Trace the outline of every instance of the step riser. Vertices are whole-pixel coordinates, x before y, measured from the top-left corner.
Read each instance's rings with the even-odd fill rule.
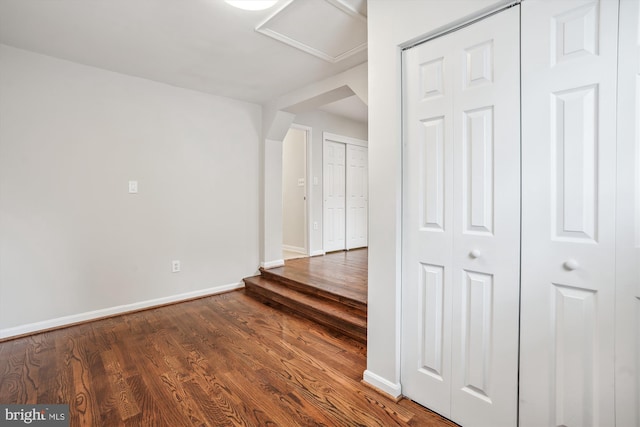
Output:
[[[261,276],[272,281],[281,283],[291,288],[307,294],[317,296],[329,300],[334,301],[361,311],[366,317],[367,311],[367,305],[355,300],[320,290],[312,286],[289,279],[269,272],[270,271],[261,269]]]
[[[344,320],[333,317],[328,313],[317,310],[313,307],[275,293],[246,281],[245,284],[245,290],[247,294],[262,302],[278,308],[286,310],[349,336],[362,343],[366,343],[366,328],[345,322]]]
[[[365,333],[367,329],[356,324],[347,322],[341,319],[335,320],[337,318],[329,313],[316,309],[315,307],[304,303],[272,292],[259,286],[249,285],[245,287],[248,291],[273,300],[298,311],[302,314],[308,315],[309,317],[325,319],[328,322],[337,326],[342,325],[350,325],[349,328]]]
[[[305,314],[295,309],[269,298],[249,291],[247,294],[248,295],[264,304],[285,312],[304,318],[329,329],[340,333],[366,345],[366,333],[361,333],[359,334],[336,326],[330,323],[323,322],[321,319],[315,318],[311,318]]]

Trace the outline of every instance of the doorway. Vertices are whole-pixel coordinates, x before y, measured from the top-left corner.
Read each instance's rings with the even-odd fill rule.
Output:
[[[367,247],[368,243],[368,156],[367,141],[346,137],[325,132],[323,136],[323,225],[324,235],[323,244],[325,252],[329,252]]]
[[[307,190],[310,148],[309,148],[311,128],[294,124],[287,133],[283,141],[283,159],[282,188],[283,212],[282,216],[283,244],[283,259],[290,259],[308,256],[309,252],[309,195]]]

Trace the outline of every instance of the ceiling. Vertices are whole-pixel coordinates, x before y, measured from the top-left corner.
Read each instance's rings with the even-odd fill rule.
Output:
[[[325,111],[337,115],[345,117],[352,120],[364,123],[368,122],[368,108],[366,104],[355,95],[351,96],[320,107],[319,110]]]
[[[366,48],[359,47],[366,38],[366,0],[279,0],[275,6],[265,11],[245,11],[234,8],[221,0],[0,0],[0,43],[79,63],[213,94],[261,104],[286,93],[351,68],[367,60]],[[255,30],[257,26],[282,33],[294,43]],[[327,58],[313,53],[313,49],[326,53]]]

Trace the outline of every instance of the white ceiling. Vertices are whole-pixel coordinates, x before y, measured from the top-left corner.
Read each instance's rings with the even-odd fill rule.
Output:
[[[255,28],[279,10],[286,10],[291,0],[281,0],[272,9],[251,12],[233,8],[222,0],[0,0],[0,43],[96,67],[192,89],[251,102],[264,103],[280,95],[336,74],[366,61],[366,49],[337,62],[333,63],[256,32]],[[307,44],[311,39],[335,48],[343,42],[354,44],[362,33],[362,25],[353,25],[354,19],[327,19],[327,3],[341,2],[359,13],[360,22],[366,18],[366,0],[293,0],[306,3],[305,12],[313,17],[324,16],[322,25],[303,24],[296,28],[290,23],[279,22]],[[281,21],[286,18],[284,13],[276,18]],[[325,31],[321,38],[317,31]]]
[[[319,109],[330,113],[348,118],[352,120],[364,123],[368,122],[368,106],[357,97],[354,95],[338,101],[319,107]]]

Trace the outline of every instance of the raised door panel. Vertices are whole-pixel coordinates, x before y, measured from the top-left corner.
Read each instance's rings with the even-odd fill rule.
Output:
[[[636,0],[621,0],[620,7],[618,87],[618,172],[616,274],[616,418],[618,426],[640,426],[640,3]]]
[[[598,85],[591,85],[586,87],[574,88],[552,94],[551,118],[552,172],[553,205],[554,237],[557,240],[585,239],[594,243],[597,239],[597,159],[597,117]]]
[[[461,152],[462,194],[463,195],[462,210],[464,225],[463,233],[482,234],[489,236],[493,234],[494,214],[494,158],[493,105],[474,110],[462,112],[462,147]]]
[[[585,426],[614,425],[614,307],[615,297],[616,87],[617,29],[618,1],[553,0],[529,0],[522,3],[522,50],[528,53],[522,57],[522,276],[520,392],[520,426]]]
[[[444,317],[444,267],[422,264],[422,270],[420,274],[418,292],[419,334],[419,369],[421,373],[431,376],[438,381],[444,381],[444,339],[443,335]]]
[[[553,358],[550,375],[555,379],[551,387],[554,393],[549,396],[555,409],[553,416],[555,426],[581,426],[596,425],[595,405],[585,404],[597,394],[595,379],[591,371],[596,363],[597,352],[595,351],[597,332],[597,323],[596,292],[591,290],[575,288],[568,286],[553,284],[551,291],[553,325],[551,354]]]
[[[445,117],[436,117],[421,121],[424,128],[422,129],[424,142],[420,154],[419,162],[420,176],[420,188],[419,192],[421,199],[419,208],[420,208],[421,227],[444,232],[444,217],[445,213],[444,200],[445,181],[444,170],[444,156],[445,142],[444,137]]]
[[[461,335],[460,359],[463,363],[455,368],[461,369],[462,384],[461,391],[487,403],[492,404],[492,371],[493,321],[492,317],[494,312],[493,301],[494,286],[492,274],[469,271],[463,271],[462,285]]]

